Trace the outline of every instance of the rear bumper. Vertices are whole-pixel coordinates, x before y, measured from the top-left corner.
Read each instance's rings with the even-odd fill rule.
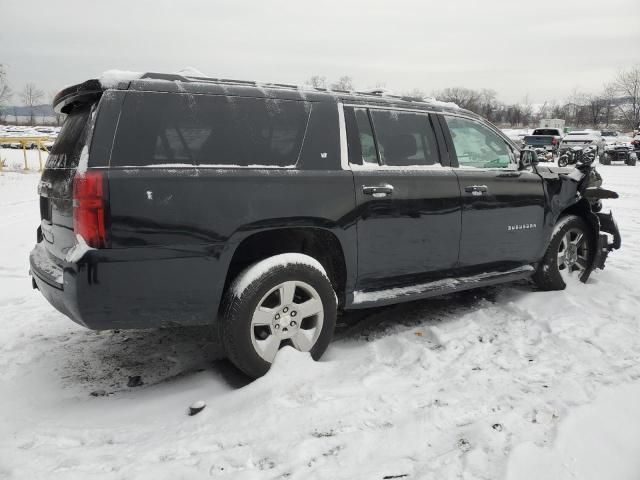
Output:
[[[224,285],[226,268],[222,268],[220,260],[221,247],[208,246],[179,252],[175,249],[155,247],[88,251],[79,262],[62,262],[60,276],[51,275],[42,256],[48,254],[42,242],[35,246],[30,255],[31,274],[34,284],[52,306],[78,324],[94,330],[140,328],[152,328],[181,325],[200,325],[212,323],[216,317]]]

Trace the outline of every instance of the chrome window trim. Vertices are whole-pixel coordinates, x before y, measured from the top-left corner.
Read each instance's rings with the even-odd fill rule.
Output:
[[[351,166],[348,159],[348,145],[346,131],[346,125],[344,111],[344,105],[342,102],[338,102],[338,111],[339,131],[340,153],[340,161],[342,170],[352,170]]]

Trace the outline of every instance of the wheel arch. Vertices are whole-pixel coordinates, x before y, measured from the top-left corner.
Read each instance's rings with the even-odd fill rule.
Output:
[[[592,231],[594,241],[597,240],[600,230],[600,222],[597,215],[592,210],[588,201],[582,198],[579,201],[567,207],[559,213],[555,221],[554,225],[558,223],[564,217],[568,215],[575,215],[585,220],[591,229]]]
[[[284,253],[301,253],[312,257],[319,261],[326,271],[337,295],[339,307],[344,306],[345,302],[347,289],[354,284],[355,272],[353,268],[356,260],[335,232],[330,229],[316,226],[283,226],[253,232],[238,238],[234,248],[229,253],[229,261],[223,291],[227,289],[240,272],[250,265],[271,256]]]

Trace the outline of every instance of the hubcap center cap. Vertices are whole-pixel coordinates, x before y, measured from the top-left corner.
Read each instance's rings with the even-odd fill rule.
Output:
[[[279,339],[287,339],[296,335],[299,329],[299,323],[297,318],[297,313],[294,305],[285,305],[278,310],[274,316],[272,323],[272,331]]]

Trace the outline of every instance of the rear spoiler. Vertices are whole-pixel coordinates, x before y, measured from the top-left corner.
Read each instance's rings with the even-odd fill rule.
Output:
[[[95,79],[91,79],[79,84],[68,87],[59,92],[54,98],[53,103],[54,110],[58,113],[63,113],[67,114],[80,105],[84,105],[95,102],[102,94],[104,90],[99,80]]]

